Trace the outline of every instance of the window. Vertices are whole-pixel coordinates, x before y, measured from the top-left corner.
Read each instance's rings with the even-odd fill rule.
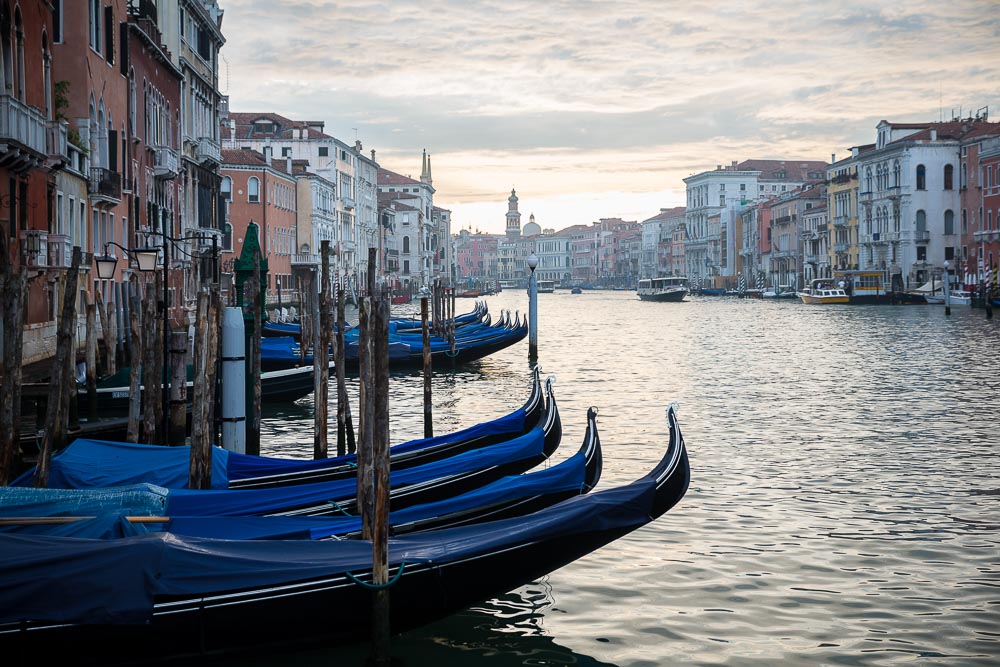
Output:
[[[926,170],[925,166],[921,164],[917,166],[916,171],[916,190],[926,190]]]
[[[89,46],[96,51],[100,52],[102,44],[101,39],[101,22],[103,18],[101,14],[101,4],[100,0],[90,0],[89,7]]]
[[[953,190],[953,165],[949,164],[944,166],[944,190]]]
[[[114,12],[113,7],[109,6],[104,8],[104,34],[105,44],[104,54],[108,64],[114,64]]]
[[[222,179],[220,186],[220,193],[222,197],[226,200],[231,200],[232,194],[232,179],[225,175]]]
[[[410,273],[410,264],[409,260],[404,260],[403,265],[404,263],[404,267],[403,271],[405,275]]]
[[[916,232],[918,237],[923,236],[926,232],[926,214],[924,210],[918,210],[916,213]]]
[[[410,251],[410,239],[408,236],[404,236],[403,239],[403,252],[405,253],[409,253]]]
[[[328,157],[329,155],[329,148],[325,146],[322,146],[318,148],[318,155],[321,157]]]
[[[291,154],[291,148],[289,147],[282,147],[281,152],[282,157],[289,157]]]
[[[62,19],[63,13],[63,0],[53,0],[53,43],[61,43],[63,40],[63,23]]]
[[[259,179],[255,177],[251,177],[248,181],[247,187],[248,193],[248,202],[253,203],[260,203],[260,184]]]
[[[944,216],[944,235],[952,235],[955,233],[954,228],[954,215],[953,211],[949,209],[945,211]]]

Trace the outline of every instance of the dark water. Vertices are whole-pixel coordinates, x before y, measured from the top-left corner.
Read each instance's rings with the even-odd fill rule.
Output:
[[[544,375],[553,374],[565,432],[561,453],[573,452],[584,433],[586,407],[597,406],[606,469],[599,488],[633,480],[659,459],[666,440],[666,405],[676,402],[692,465],[692,486],[680,504],[658,521],[515,592],[393,640],[392,651],[404,665],[998,665],[1000,655],[1000,318],[986,321],[983,311],[955,306],[949,319],[941,306],[861,307],[707,298],[676,304],[644,303],[628,291],[540,294],[539,361]],[[530,380],[526,341],[478,363],[435,377],[433,387],[435,434],[503,415],[525,400]],[[265,417],[266,454],[311,457],[311,398]],[[392,378],[392,442],[422,436],[422,377],[415,373]],[[366,645],[240,662],[263,665],[361,665],[369,653]],[[527,296],[519,289],[486,300],[495,316],[503,309],[527,310]],[[472,300],[459,300],[459,312],[472,309]]]

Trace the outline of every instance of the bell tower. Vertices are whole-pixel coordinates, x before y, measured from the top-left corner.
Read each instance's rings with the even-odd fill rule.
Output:
[[[506,214],[506,237],[508,241],[515,241],[519,239],[521,234],[520,223],[520,214],[518,210],[518,198],[513,187],[511,193],[508,199],[508,210]]]

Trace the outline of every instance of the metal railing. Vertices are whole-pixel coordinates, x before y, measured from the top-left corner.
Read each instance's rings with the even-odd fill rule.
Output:
[[[48,234],[48,264],[50,268],[68,269],[71,265],[72,255],[72,241],[68,235],[62,234]]]
[[[68,123],[63,120],[52,120],[47,122],[46,135],[47,155],[62,161],[69,162],[68,135]]]
[[[88,194],[92,196],[96,196],[114,200],[118,203],[121,199],[121,176],[119,173],[103,167],[91,167],[90,172],[90,177],[88,183]]]

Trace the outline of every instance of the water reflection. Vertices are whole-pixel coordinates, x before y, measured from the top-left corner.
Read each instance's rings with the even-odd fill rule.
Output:
[[[566,444],[581,441],[587,407],[596,405],[605,465],[599,489],[634,480],[659,459],[667,436],[663,409],[675,400],[691,461],[692,481],[686,498],[661,520],[549,575],[545,581],[393,640],[394,652],[408,664],[468,665],[491,660],[496,664],[703,665],[990,665],[1000,664],[1000,635],[995,628],[1000,601],[1000,494],[1000,403],[1000,322],[970,308],[953,308],[951,318],[934,306],[806,306],[797,302],[696,298],[677,304],[642,303],[629,292],[554,293],[539,296],[539,361],[545,375],[554,374]],[[501,416],[521,405],[531,387],[526,341],[468,367],[434,375],[434,433],[443,433]],[[422,435],[422,376],[418,370],[392,377],[390,415],[393,443]],[[311,398],[269,422],[262,445],[312,456]],[[366,651],[325,651],[315,663],[282,657],[280,664],[361,664]],[[491,311],[527,309],[521,290],[488,298]],[[349,391],[356,410],[356,380]]]

